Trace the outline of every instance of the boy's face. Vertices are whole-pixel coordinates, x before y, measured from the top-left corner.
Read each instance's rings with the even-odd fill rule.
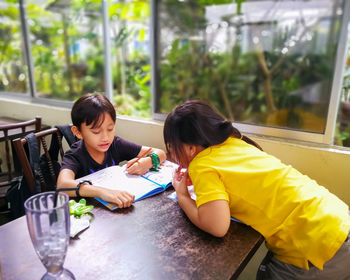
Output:
[[[97,127],[92,128],[92,124],[87,126],[86,123],[82,123],[80,131],[75,135],[79,138],[84,139],[85,145],[89,153],[93,155],[97,153],[104,153],[108,150],[110,146],[113,141],[115,134],[115,123],[109,114],[105,112],[104,117],[104,121]],[[101,118],[102,120],[102,115]]]

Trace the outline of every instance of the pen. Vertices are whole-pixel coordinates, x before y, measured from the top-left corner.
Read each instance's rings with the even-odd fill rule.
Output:
[[[152,148],[151,147],[145,151],[142,155],[138,156],[136,160],[132,163],[131,164],[131,165],[127,167],[129,168],[137,162],[142,158],[146,156],[150,151],[151,153]]]

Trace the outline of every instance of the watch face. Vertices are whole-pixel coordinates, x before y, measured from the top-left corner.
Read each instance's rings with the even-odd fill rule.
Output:
[[[79,185],[81,185],[85,183],[87,183],[91,185],[92,185],[91,181],[87,180],[81,180],[80,182],[79,180]]]

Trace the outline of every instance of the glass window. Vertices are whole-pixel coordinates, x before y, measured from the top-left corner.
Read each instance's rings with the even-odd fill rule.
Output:
[[[104,78],[104,51],[102,35],[102,28],[101,1],[84,1],[84,5],[79,0],[71,1],[28,0],[27,9],[31,48],[31,54],[33,58],[34,70],[34,77],[36,85],[37,97],[44,97],[67,100],[73,100],[82,94],[90,92],[104,92],[105,87]]]
[[[335,144],[341,146],[350,147],[350,40],[347,43],[347,56],[343,80],[341,96],[338,114],[338,118],[337,123],[335,137]],[[349,31],[348,38],[350,38],[350,29]]]
[[[109,4],[109,22],[111,41],[111,48],[113,84],[113,98],[116,105],[117,112],[120,114],[145,117],[151,117],[151,99],[150,80],[151,76],[150,57],[150,0],[138,1],[127,0],[122,2],[118,1]]]
[[[215,1],[182,1],[160,0],[157,6],[156,68],[159,78],[156,82],[157,96],[155,108],[156,113],[168,113],[176,105],[187,99],[200,99],[208,101],[228,118],[238,123],[301,131],[321,134],[325,132],[336,60],[337,44],[339,37],[343,12],[343,1],[338,0],[248,1],[236,1],[242,3],[237,4],[232,1],[219,0]]]
[[[94,0],[27,0],[25,6],[18,6],[25,1],[0,0],[0,94],[13,93],[31,94],[36,97],[43,97],[51,104],[48,98],[55,100],[72,101],[81,95],[90,92],[104,92],[115,103],[118,114],[146,117],[161,119],[178,104],[188,99],[202,99],[212,104],[244,132],[284,137],[331,144],[334,132],[336,145],[350,146],[350,71],[348,62],[345,71],[340,105],[337,113],[342,77],[346,37],[345,24],[350,18],[350,4],[343,0],[247,0],[243,1],[223,0],[137,0],[110,1]],[[26,27],[21,25],[22,18],[26,18]],[[55,102],[64,106],[71,102]],[[106,33],[110,41],[103,40]]]
[[[22,34],[20,20],[20,10],[17,1],[5,0],[0,0],[0,92],[28,93],[28,72],[24,49],[24,45],[22,39]]]

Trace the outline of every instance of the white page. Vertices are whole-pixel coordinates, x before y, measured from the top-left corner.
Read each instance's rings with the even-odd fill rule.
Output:
[[[79,179],[89,180],[93,183],[91,184],[113,190],[124,190],[130,193],[135,195],[135,200],[147,193],[155,188],[155,184],[137,175],[131,175],[125,172],[125,167],[116,166],[112,166],[101,170],[81,178]]]
[[[147,178],[161,185],[166,185],[172,181],[172,178],[175,171],[178,166],[178,165],[172,162],[168,161],[164,161],[161,165],[161,167],[159,171],[154,172],[150,171],[143,175],[143,177]]]
[[[136,200],[159,186],[152,182],[138,175],[132,175],[128,174],[125,170],[125,165],[123,166],[113,166],[100,170],[96,172],[80,178],[80,180],[90,180],[94,185],[114,190],[124,190],[130,193],[135,195],[135,200]],[[156,172],[148,172],[143,176],[149,179],[162,185],[166,185],[171,182],[172,178],[173,171],[177,165],[166,160],[162,165],[160,171]]]

